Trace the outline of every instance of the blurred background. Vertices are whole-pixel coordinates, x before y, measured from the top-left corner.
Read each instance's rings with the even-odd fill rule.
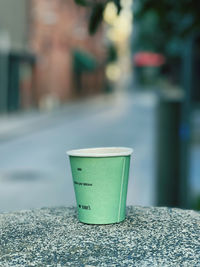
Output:
[[[200,22],[199,18],[200,4],[191,0],[177,1],[162,0],[158,2],[151,0],[100,0],[96,1],[88,0],[0,0],[0,212],[60,205],[76,205],[69,163],[65,150],[90,147],[111,146],[126,146],[134,149],[131,164],[127,204],[148,206],[152,205],[200,209]]]

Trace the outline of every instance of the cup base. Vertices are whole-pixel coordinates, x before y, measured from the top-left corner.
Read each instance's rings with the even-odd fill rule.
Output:
[[[82,224],[93,225],[104,225],[117,224],[123,222],[125,219],[125,217],[123,218],[122,219],[118,221],[106,222],[89,222],[83,221],[79,219],[79,222],[84,223]]]

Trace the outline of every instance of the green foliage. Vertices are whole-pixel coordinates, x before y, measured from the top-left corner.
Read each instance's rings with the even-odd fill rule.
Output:
[[[108,53],[107,57],[107,61],[109,62],[113,62],[117,60],[117,56],[118,57],[116,48],[114,44],[110,43],[110,44],[108,47],[107,55]]]
[[[140,31],[138,35],[138,46],[148,43],[149,48],[150,50],[152,46],[157,51],[163,52],[169,55],[176,54],[180,53],[181,49],[181,43],[183,43],[184,38],[188,36],[192,33],[200,30],[199,9],[200,11],[200,1],[188,0],[177,1],[171,0],[163,0],[159,1],[149,0],[136,0],[138,8],[135,14],[135,21],[140,27]],[[146,22],[147,17],[152,17],[153,22]],[[156,15],[156,23],[153,19]]]
[[[74,0],[76,4],[83,6],[84,6],[91,9],[91,14],[90,16],[88,29],[90,34],[93,35],[97,30],[103,19],[103,13],[107,3],[109,2],[113,2],[116,6],[117,10],[117,14],[119,15],[122,8],[120,2],[120,0]]]
[[[191,33],[200,29],[199,10],[200,12],[200,1],[196,0],[181,0],[183,1],[165,0],[158,1],[152,0],[135,0],[134,2],[135,6],[139,6],[139,7],[135,14],[135,21],[140,23],[147,14],[157,14],[158,19],[157,23],[158,27],[156,28],[161,32],[155,32],[158,34],[165,35],[165,40],[169,39],[173,36],[183,38]],[[118,13],[119,14],[121,10],[120,0],[74,0],[76,4],[87,7],[92,9],[89,24],[89,30],[91,34],[94,34],[100,24],[102,20],[102,15],[105,7],[108,2],[112,2],[116,5]],[[148,28],[152,27],[149,23]]]
[[[113,0],[113,1],[117,8],[117,14],[119,15],[122,8],[120,1],[121,0]]]
[[[140,0],[140,9],[137,15],[137,17],[142,19],[143,15],[151,11],[158,13],[159,19],[160,27],[167,32],[172,32],[184,37],[186,35],[192,33],[190,32],[200,28],[199,12],[200,8],[200,1],[188,0],[177,1],[169,0],[156,1],[152,0]]]
[[[89,23],[89,33],[92,35],[96,32],[98,27],[102,21],[103,17],[103,13],[105,6],[103,4],[99,3],[100,4],[97,4],[93,7],[90,18]]]
[[[76,4],[83,6],[87,6],[88,5],[87,1],[83,0],[74,0]]]

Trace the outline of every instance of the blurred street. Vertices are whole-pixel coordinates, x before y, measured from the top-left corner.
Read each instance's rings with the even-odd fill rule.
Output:
[[[153,93],[137,93],[118,93],[98,96],[94,98],[69,103],[56,110],[46,113],[32,112],[10,115],[9,119],[6,117],[0,117],[1,128],[0,133],[0,212],[5,211],[63,205],[67,206],[75,204],[75,200],[69,162],[66,154],[66,150],[78,148],[106,146],[125,146],[132,147],[134,151],[131,165],[127,204],[150,205],[154,205],[154,176],[155,178],[154,169],[155,161],[154,157],[155,135],[155,109],[156,99]]]
[[[164,0],[158,5],[151,0],[139,1],[96,1],[91,5],[93,1],[55,0],[49,1],[39,0],[25,1],[0,0],[0,211],[19,210],[46,206],[75,205],[75,199],[69,161],[65,151],[78,148],[113,146],[126,146],[134,149],[131,165],[127,204],[142,205],[174,206],[200,210],[200,93],[199,86],[200,54],[200,40],[198,4],[192,5],[186,0],[180,5]]]

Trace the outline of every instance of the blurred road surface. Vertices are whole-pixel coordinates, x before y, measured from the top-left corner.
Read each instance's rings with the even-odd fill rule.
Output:
[[[134,151],[131,163],[127,204],[142,205],[148,206],[155,205],[155,146],[156,130],[155,126],[156,122],[156,97],[152,92],[135,93],[117,93],[69,103],[53,111],[41,113],[37,111],[33,111],[26,113],[18,113],[0,117],[0,212],[5,211],[63,205],[67,206],[71,205],[75,205],[75,200],[69,162],[66,154],[66,150],[79,148],[107,146],[125,146],[132,147]],[[200,147],[198,139],[199,135],[199,128],[197,128],[195,140],[192,144],[191,148],[190,167],[190,187],[192,195],[200,194],[200,179],[199,181],[200,169],[199,161],[200,155]],[[199,125],[199,112],[193,115],[194,121],[193,126]]]
[[[154,164],[155,109],[156,97],[150,93],[136,93],[132,94],[128,93],[116,93],[111,95],[99,96],[92,99],[79,101],[74,103],[70,103],[59,109],[52,112],[42,114],[37,112],[14,115],[9,118],[1,118],[0,143],[0,212],[5,211],[63,205],[67,206],[75,204],[75,200],[69,162],[66,154],[66,150],[78,148],[108,146],[125,146],[132,147],[134,151],[131,164],[127,204],[149,205],[153,205],[155,197],[154,190]]]

